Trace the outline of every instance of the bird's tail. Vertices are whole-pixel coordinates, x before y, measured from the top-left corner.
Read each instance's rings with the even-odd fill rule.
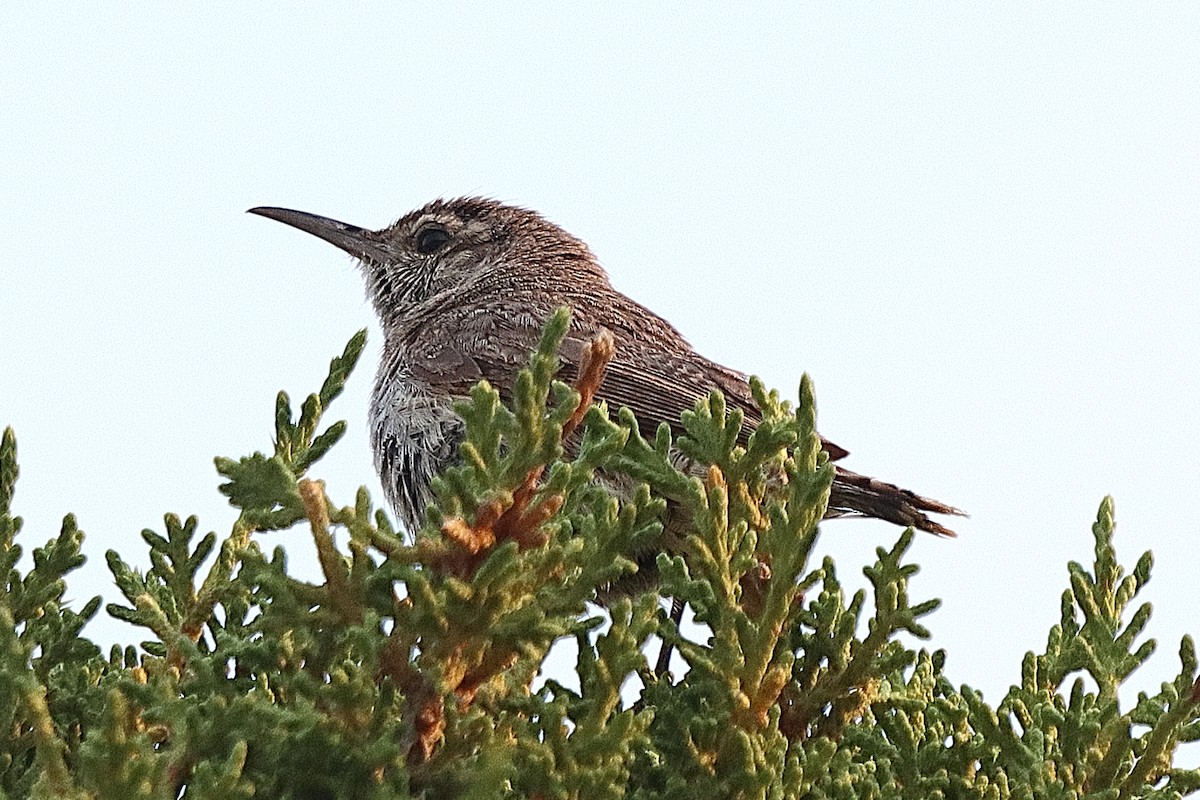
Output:
[[[966,516],[965,512],[936,500],[923,497],[903,488],[866,476],[851,472],[838,465],[832,488],[826,517],[854,515],[877,518],[905,527],[909,526],[938,535],[952,537],[957,536],[954,531],[929,518],[928,513]]]

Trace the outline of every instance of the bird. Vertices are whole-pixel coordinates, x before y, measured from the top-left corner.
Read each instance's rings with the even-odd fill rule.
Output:
[[[453,408],[483,378],[509,398],[519,369],[526,365],[550,315],[562,305],[572,309],[571,328],[560,354],[563,361],[577,367],[586,342],[606,331],[614,340],[615,352],[597,392],[597,399],[633,411],[643,434],[652,437],[662,422],[680,432],[680,415],[715,389],[723,393],[729,406],[743,412],[747,431],[761,419],[746,375],[700,355],[671,323],[613,287],[600,262],[585,243],[536,211],[481,196],[435,200],[379,230],[367,229],[311,213],[278,207],[255,207],[248,211],[302,230],[336,246],[357,259],[385,339],[369,406],[370,437],[375,463],[387,499],[406,529],[415,533],[425,521],[433,477],[456,462],[465,426]],[[945,537],[956,533],[929,515],[963,516],[960,509],[875,478],[853,472],[840,464],[849,451],[821,437],[821,444],[835,468],[826,517],[867,516]]]

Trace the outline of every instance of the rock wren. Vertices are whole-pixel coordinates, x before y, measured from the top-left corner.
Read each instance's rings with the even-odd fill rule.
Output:
[[[386,339],[370,405],[370,431],[375,461],[387,498],[405,526],[414,533],[423,523],[433,475],[455,461],[463,427],[452,406],[484,377],[505,396],[539,340],[544,324],[555,309],[566,304],[573,310],[572,329],[561,355],[566,362],[577,359],[584,341],[607,329],[615,338],[616,352],[597,394],[613,408],[630,407],[648,437],[665,421],[678,431],[680,414],[718,388],[730,405],[743,411],[749,427],[759,418],[745,375],[700,356],[671,324],[615,289],[587,245],[534,211],[480,198],[436,200],[380,230],[369,230],[305,212],[265,206],[249,210],[319,237],[358,258]],[[827,516],[855,515],[872,517],[942,535],[954,532],[928,517],[927,513],[962,514],[956,508],[837,466]],[[848,451],[821,439],[832,461],[845,457]]]

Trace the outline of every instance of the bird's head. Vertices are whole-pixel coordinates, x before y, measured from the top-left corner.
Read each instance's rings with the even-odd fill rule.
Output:
[[[270,207],[250,208],[250,213],[277,220],[328,241],[358,259],[366,279],[368,293],[385,326],[430,299],[442,299],[460,291],[483,287],[491,291],[547,286],[575,269],[602,273],[585,244],[533,211],[487,199],[474,197],[434,201],[380,230],[370,230],[306,212]]]

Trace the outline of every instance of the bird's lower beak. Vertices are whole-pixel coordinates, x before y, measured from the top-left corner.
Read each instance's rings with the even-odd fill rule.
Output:
[[[275,207],[257,207],[248,210],[248,212],[281,222],[313,235],[330,243],[357,258],[378,264],[386,264],[389,260],[387,250],[376,232],[365,229],[329,218],[305,212]]]

